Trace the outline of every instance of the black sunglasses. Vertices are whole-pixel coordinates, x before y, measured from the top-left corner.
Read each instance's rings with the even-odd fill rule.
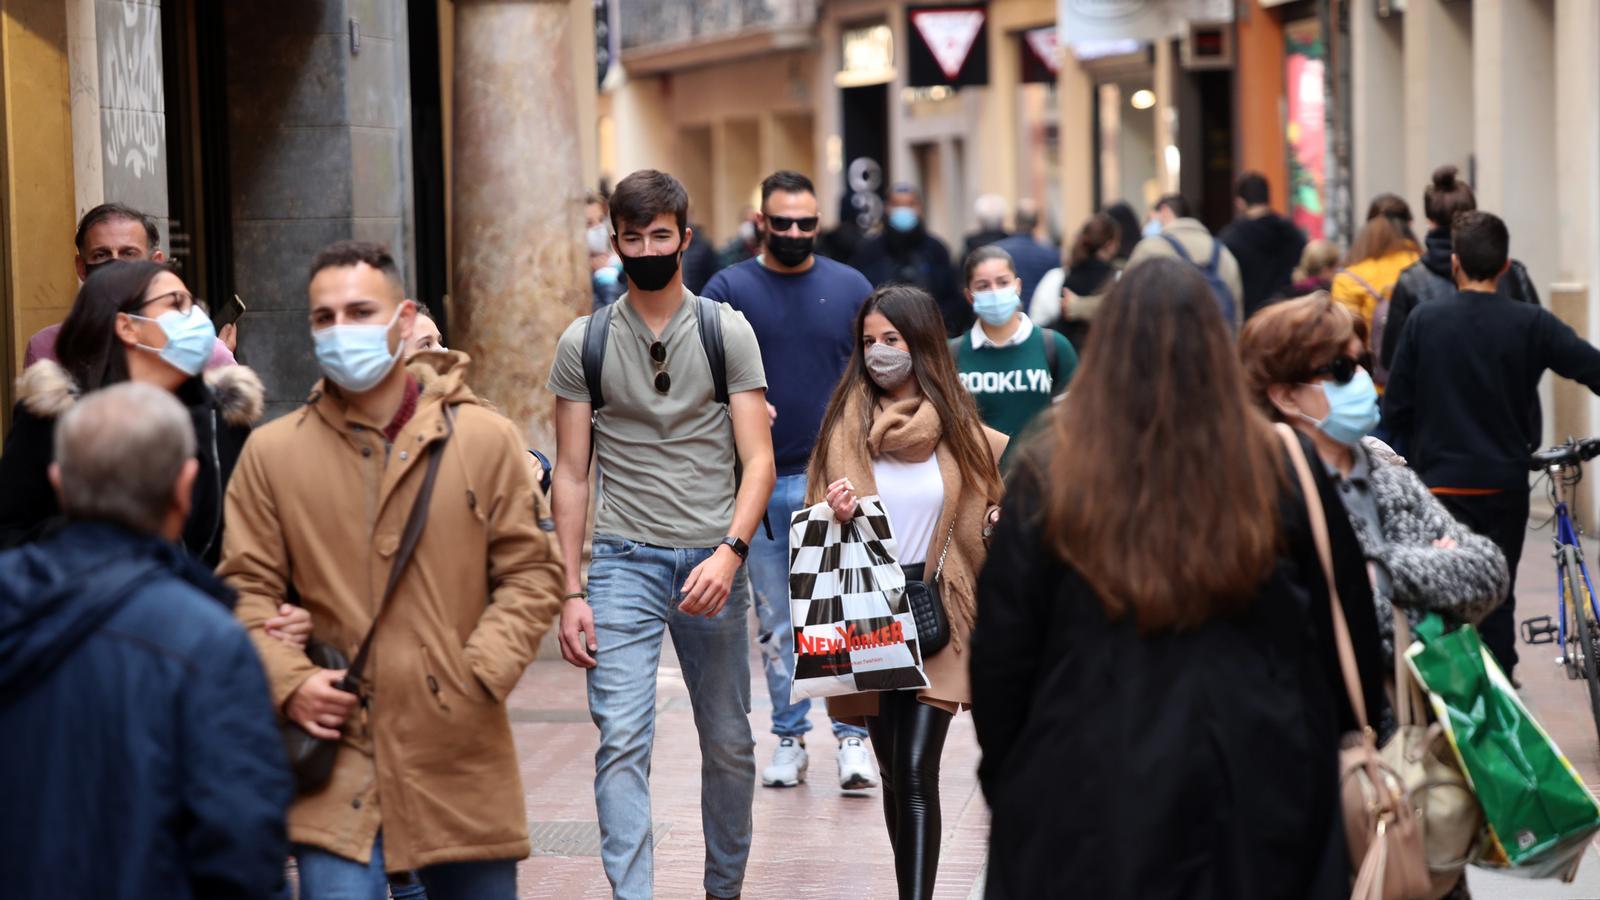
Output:
[[[766,219],[770,230],[775,233],[785,232],[798,225],[801,232],[811,233],[818,228],[819,216],[796,218],[772,215],[768,215]]]
[[[1370,371],[1372,366],[1372,353],[1364,352],[1356,356],[1338,356],[1327,364],[1311,370],[1307,379],[1323,376],[1327,376],[1340,385],[1347,384],[1354,378],[1358,368]]]
[[[670,374],[665,369],[666,349],[663,343],[658,340],[651,344],[649,350],[650,356],[657,368],[654,380],[654,386],[658,393],[665,395],[669,392],[671,384]]]

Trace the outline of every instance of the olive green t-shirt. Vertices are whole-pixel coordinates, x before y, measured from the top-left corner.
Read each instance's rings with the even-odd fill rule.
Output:
[[[656,339],[624,294],[611,316],[601,383],[605,403],[594,422],[593,441],[602,477],[595,532],[667,548],[713,548],[729,531],[734,511],[736,447],[728,408],[716,402],[709,362],[700,339],[693,294],[685,290],[685,301],[659,336],[667,351],[664,368],[671,380],[665,395],[655,389],[656,366],[648,349]],[[741,313],[719,302],[729,394],[765,389],[766,383],[757,338]],[[560,338],[547,386],[555,395],[574,402],[590,402],[582,364],[582,344],[588,316],[576,320]]]

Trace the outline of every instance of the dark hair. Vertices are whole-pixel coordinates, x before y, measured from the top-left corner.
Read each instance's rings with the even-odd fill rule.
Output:
[[[1029,201],[1023,201],[1018,204],[1013,216],[1015,233],[1022,234],[1030,234],[1037,228],[1040,221],[1040,211]]]
[[[1458,180],[1458,168],[1452,165],[1444,165],[1435,170],[1430,184],[1424,191],[1424,212],[1428,219],[1438,227],[1451,227],[1458,213],[1477,209],[1475,195],[1470,185]]]
[[[308,282],[325,269],[352,267],[364,264],[380,271],[397,284],[403,283],[395,258],[385,245],[372,242],[345,240],[329,245],[319,252],[312,262],[308,275]]]
[[[1131,255],[1141,236],[1141,222],[1131,205],[1124,201],[1120,201],[1105,209],[1105,213],[1117,223],[1119,230],[1119,246],[1116,256],[1120,259],[1126,259]]]
[[[1270,186],[1265,176],[1258,172],[1251,171],[1241,175],[1237,181],[1235,192],[1237,197],[1249,206],[1264,205],[1270,203]]]
[[[889,191],[889,195],[900,193],[906,193],[910,194],[915,198],[917,203],[921,204],[923,200],[922,192],[918,187],[908,182],[901,181],[892,183]]]
[[[1509,232],[1503,220],[1494,214],[1480,211],[1467,211],[1457,214],[1452,223],[1451,236],[1453,251],[1463,274],[1474,281],[1490,281],[1500,276],[1509,258]]]
[[[68,373],[79,390],[85,393],[129,379],[126,351],[115,332],[116,318],[119,313],[137,314],[153,281],[161,274],[175,271],[167,264],[141,260],[115,262],[93,271],[82,285],[58,334],[55,349],[58,362]]]
[[[1412,222],[1413,216],[1408,204],[1401,196],[1391,193],[1382,193],[1375,196],[1369,205],[1365,220],[1370,221],[1380,216],[1408,224]]]
[[[1191,216],[1190,206],[1184,197],[1176,192],[1162,196],[1158,199],[1154,208],[1158,210],[1166,208],[1179,218],[1187,218]]]
[[[635,171],[622,179],[610,196],[609,213],[614,233],[620,235],[625,225],[644,228],[659,215],[670,213],[674,215],[681,236],[687,225],[689,198],[683,185],[672,175],[653,169]]]
[[[1103,212],[1091,216],[1083,225],[1073,243],[1068,260],[1068,268],[1079,266],[1086,262],[1108,244],[1119,243],[1121,239],[1121,228],[1116,219],[1107,213]]]
[[[761,184],[761,200],[763,207],[772,193],[779,191],[790,193],[808,193],[815,196],[816,192],[812,181],[803,174],[790,170],[780,170],[768,176]]]
[[[1259,408],[1272,418],[1282,420],[1283,416],[1269,398],[1267,389],[1274,384],[1293,384],[1309,381],[1313,370],[1344,354],[1351,338],[1367,342],[1366,322],[1340,303],[1334,302],[1328,292],[1318,292],[1308,296],[1274,303],[1262,309],[1245,323],[1239,337],[1239,354],[1251,392]]]
[[[75,245],[80,254],[85,250],[84,246],[88,231],[93,227],[104,222],[114,220],[129,220],[142,225],[146,233],[150,253],[159,247],[159,230],[154,220],[149,216],[122,203],[111,202],[99,205],[87,211],[79,221],[75,236]]]
[[[599,190],[588,190],[585,195],[585,205],[599,205],[604,211],[608,204],[607,195]]]
[[[1125,271],[1098,312],[1073,384],[1071,400],[1053,411],[1055,441],[1040,441],[1024,463],[1035,467],[1047,496],[1042,530],[1047,545],[1093,586],[1108,617],[1131,616],[1141,633],[1191,628],[1247,608],[1271,570],[1278,551],[1281,443],[1252,403],[1235,352],[1228,324],[1196,266],[1171,258],[1155,258]]]
[[[985,262],[996,260],[1003,260],[1011,270],[1012,274],[1016,276],[1016,266],[1013,258],[1006,250],[994,245],[986,245],[976,248],[966,256],[963,267],[963,285],[970,285],[975,271],[978,266]]]
[[[867,373],[862,336],[867,316],[877,311],[889,320],[900,333],[912,358],[913,375],[922,394],[936,411],[964,483],[976,483],[990,503],[998,503],[1003,492],[996,461],[984,434],[982,422],[971,394],[963,387],[947,344],[945,327],[938,305],[928,293],[912,285],[892,284],[876,290],[862,305],[854,321],[854,349],[844,375],[832,395],[818,432],[819,436],[808,467],[808,483],[814,487],[827,484],[831,474],[823,470],[828,436],[841,420],[852,397],[862,397],[862,434],[870,432],[872,410],[885,395]]]

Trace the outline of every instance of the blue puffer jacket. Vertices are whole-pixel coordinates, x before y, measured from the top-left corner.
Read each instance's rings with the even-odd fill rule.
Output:
[[[229,590],[174,545],[110,525],[75,523],[48,540],[0,554],[0,882],[7,897],[184,898],[272,898],[286,896],[282,867],[287,851],[285,817],[292,786],[263,671],[247,635],[231,616]]]

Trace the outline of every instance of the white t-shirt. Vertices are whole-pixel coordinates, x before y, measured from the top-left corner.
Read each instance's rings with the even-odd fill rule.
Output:
[[[890,528],[897,542],[901,566],[936,562],[928,559],[930,547],[934,542],[934,534],[944,503],[944,487],[936,453],[930,455],[925,461],[910,463],[902,462],[886,457],[875,459],[872,464],[879,496],[890,521]],[[941,535],[940,542],[933,550],[935,557],[943,548]]]

